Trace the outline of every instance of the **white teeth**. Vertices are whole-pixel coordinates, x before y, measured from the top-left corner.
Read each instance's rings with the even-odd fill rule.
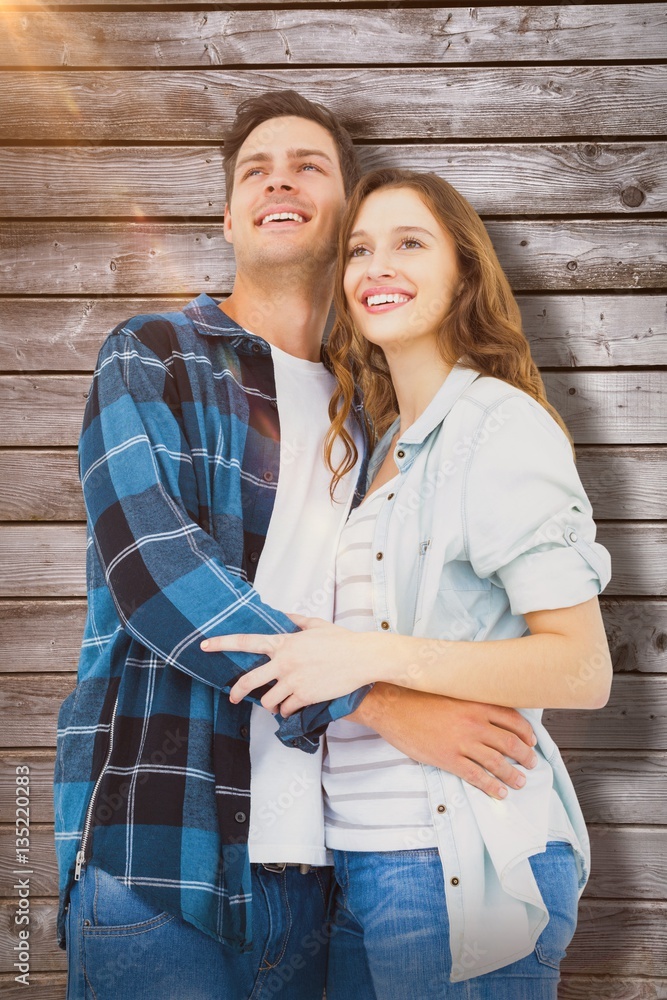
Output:
[[[372,306],[389,303],[404,303],[410,301],[410,297],[396,293],[391,293],[389,294],[377,294],[369,296],[366,301],[368,306]]]
[[[301,223],[305,222],[305,218],[298,214],[287,212],[280,213],[276,213],[270,214],[264,217],[261,224],[263,225],[269,222],[279,220],[290,220]]]

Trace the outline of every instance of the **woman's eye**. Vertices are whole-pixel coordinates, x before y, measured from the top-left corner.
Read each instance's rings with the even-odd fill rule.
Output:
[[[368,253],[368,248],[362,245],[358,245],[350,249],[348,256],[351,257],[358,257],[364,255]]]
[[[403,240],[401,245],[406,247],[409,249],[416,248],[420,248],[424,245],[416,238],[407,237]]]

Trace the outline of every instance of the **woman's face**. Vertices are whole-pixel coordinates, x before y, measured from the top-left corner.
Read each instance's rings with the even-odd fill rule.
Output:
[[[370,194],[361,206],[348,243],[344,290],[354,324],[364,337],[390,354],[424,339],[435,339],[436,331],[451,302],[460,280],[454,242],[416,192],[411,187],[381,189]]]

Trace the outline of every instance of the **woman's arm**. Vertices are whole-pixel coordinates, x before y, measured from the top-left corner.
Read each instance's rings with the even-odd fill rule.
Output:
[[[494,704],[522,708],[539,707],[593,709],[603,707],[608,700],[612,677],[612,665],[597,597],[572,607],[531,612],[524,615],[531,634],[519,638],[477,642],[439,641],[409,637],[393,636],[383,663],[376,664],[382,673],[372,680],[383,680],[403,686],[469,700],[486,700]]]
[[[263,706],[286,716],[306,705],[335,698],[365,684],[379,681],[453,698],[519,708],[598,708],[607,703],[613,670],[597,597],[573,607],[531,612],[525,615],[531,634],[519,638],[476,642],[436,640],[376,632],[356,633],[317,619],[290,616],[304,631],[289,636],[237,635],[212,638],[202,645],[208,651],[241,650],[269,655],[271,661],[247,673],[233,686],[229,697],[235,701],[247,696],[253,688],[276,681],[261,699]]]

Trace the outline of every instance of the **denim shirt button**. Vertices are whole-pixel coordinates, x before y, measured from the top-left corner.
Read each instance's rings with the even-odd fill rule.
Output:
[[[389,622],[385,620],[381,622],[381,628],[384,630],[389,630],[390,626]]]
[[[440,813],[445,813],[446,811],[446,806],[443,804],[439,804],[437,807],[437,811]]]
[[[405,455],[404,449],[403,451],[402,449],[397,451],[397,457],[399,458],[403,458]]]
[[[461,883],[458,877],[454,877],[450,879],[450,882],[452,886],[457,886]]]
[[[578,537],[576,533],[577,532],[571,531],[568,536],[570,541],[572,542],[576,542]]]

